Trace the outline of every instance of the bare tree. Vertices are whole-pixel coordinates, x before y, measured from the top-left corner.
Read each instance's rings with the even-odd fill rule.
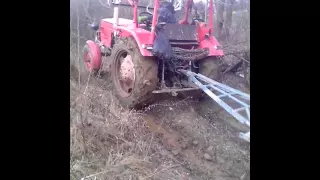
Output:
[[[225,35],[228,38],[230,35],[230,30],[232,27],[232,21],[233,9],[235,2],[235,0],[228,0],[228,5],[226,9],[226,14]]]
[[[216,1],[217,10],[216,17],[217,15],[216,20],[216,34],[217,38],[220,38],[221,37],[224,21],[224,17],[223,17],[225,9],[225,0],[218,0],[220,1]]]

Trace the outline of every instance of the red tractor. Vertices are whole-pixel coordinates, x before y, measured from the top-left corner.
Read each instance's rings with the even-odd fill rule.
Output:
[[[209,23],[207,24],[199,18],[192,22],[188,22],[188,17],[194,1],[188,0],[185,10],[184,18],[176,23],[164,23],[158,22],[161,6],[158,0],[154,0],[154,4],[153,13],[148,12],[149,7],[144,7],[148,10],[138,14],[138,8],[142,7],[138,5],[138,0],[128,0],[130,4],[121,4],[120,0],[114,0],[114,14],[113,18],[106,18],[101,20],[100,25],[95,25],[91,27],[96,31],[95,41],[87,40],[84,50],[84,61],[86,70],[92,74],[95,74],[101,70],[103,56],[111,56],[105,61],[111,61],[111,73],[115,94],[122,105],[132,108],[140,107],[150,103],[154,93],[168,92],[175,93],[181,91],[187,91],[199,88],[191,84],[187,78],[178,71],[179,69],[192,71],[198,73],[215,80],[219,81],[219,72],[218,59],[224,54],[218,42],[213,35],[213,2],[210,0],[209,7]],[[175,59],[174,63],[164,63],[165,60],[156,55],[153,51],[158,34],[156,30],[159,25],[163,27],[163,34],[167,39],[172,49]],[[132,6],[134,11],[132,20],[130,19],[119,18],[119,6]],[[151,15],[142,22],[138,19],[144,15]]]

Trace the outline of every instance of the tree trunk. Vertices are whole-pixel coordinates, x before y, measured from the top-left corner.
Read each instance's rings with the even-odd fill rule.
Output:
[[[226,37],[227,39],[230,35],[230,30],[232,26],[232,17],[233,7],[235,3],[235,0],[228,0],[228,5],[226,11],[226,17],[225,32]]]
[[[223,16],[225,8],[225,0],[222,0],[217,3],[215,3],[217,7],[216,10],[217,8],[216,19],[216,36],[217,38],[221,38],[221,35],[223,27],[224,20]]]

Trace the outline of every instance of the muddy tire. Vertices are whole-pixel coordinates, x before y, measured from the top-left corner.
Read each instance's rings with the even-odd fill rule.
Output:
[[[113,91],[115,95],[118,99],[121,105],[130,108],[134,108],[138,109],[143,107],[151,103],[153,98],[152,91],[156,89],[158,82],[158,63],[154,57],[146,57],[142,56],[136,43],[133,38],[121,38],[116,41],[112,51],[111,60],[112,58],[111,69],[111,73],[113,84]],[[128,56],[132,65],[132,71],[127,72],[132,73],[130,77],[132,77],[129,82],[123,80],[121,76],[122,76],[120,69],[121,65],[121,60],[123,63],[123,59],[127,58]]]
[[[76,70],[77,76],[76,74],[77,80],[80,74],[80,79],[82,84],[85,85],[93,78],[96,78],[98,76],[99,72],[99,70],[93,70],[90,73],[86,66],[85,57],[86,59],[86,54],[90,53],[90,49],[89,49],[88,45],[85,45],[82,52],[82,56],[80,58],[79,66],[77,61],[76,63],[76,67],[77,71]]]
[[[221,81],[221,74],[219,66],[219,59],[216,57],[208,57],[199,61],[199,73],[207,77],[219,82]]]
[[[84,85],[85,84],[87,83],[88,79],[90,74],[86,68],[83,55],[79,58],[80,62],[78,62],[78,58],[77,60],[76,58],[72,64],[70,64],[70,77],[76,81],[78,82],[80,75],[80,83]],[[83,54],[86,52],[82,52]],[[84,49],[86,49],[85,47]]]
[[[88,70],[89,66],[88,68],[86,64],[87,63],[86,61],[86,57],[87,55],[92,56],[93,56],[92,52],[90,51],[90,47],[88,45],[87,43],[84,47],[83,52],[84,55],[83,60],[81,64],[82,68],[81,66],[81,71],[87,73],[87,75],[90,75],[95,77],[95,75],[96,77],[100,69],[94,69],[90,70],[93,72],[90,72],[89,68]]]
[[[250,86],[250,68],[248,64],[246,62],[245,65],[246,63],[245,68],[245,78],[247,86]]]
[[[246,82],[249,87],[250,85],[250,68],[246,74]]]
[[[207,57],[207,58],[200,60],[199,61],[199,73],[203,75],[219,82],[220,82],[221,78],[221,76],[220,67],[218,63],[219,59],[218,59],[215,57]],[[193,99],[200,100],[208,96],[201,90],[198,91],[191,94]]]

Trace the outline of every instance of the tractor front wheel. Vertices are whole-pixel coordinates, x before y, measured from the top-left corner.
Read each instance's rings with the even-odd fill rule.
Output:
[[[146,57],[142,56],[139,50],[138,46],[133,38],[129,37],[130,38],[121,38],[117,40],[113,48],[111,57],[112,61],[111,69],[112,79],[114,88],[114,93],[119,100],[122,105],[131,108],[140,108],[150,103],[152,99],[152,91],[156,89],[158,82],[158,65],[156,59],[153,57]]]
[[[101,59],[101,53],[97,44],[90,40],[88,40],[85,45],[83,51],[83,63],[84,67],[82,67],[81,71],[85,71],[90,74],[95,76],[97,74],[101,67],[102,62]]]

